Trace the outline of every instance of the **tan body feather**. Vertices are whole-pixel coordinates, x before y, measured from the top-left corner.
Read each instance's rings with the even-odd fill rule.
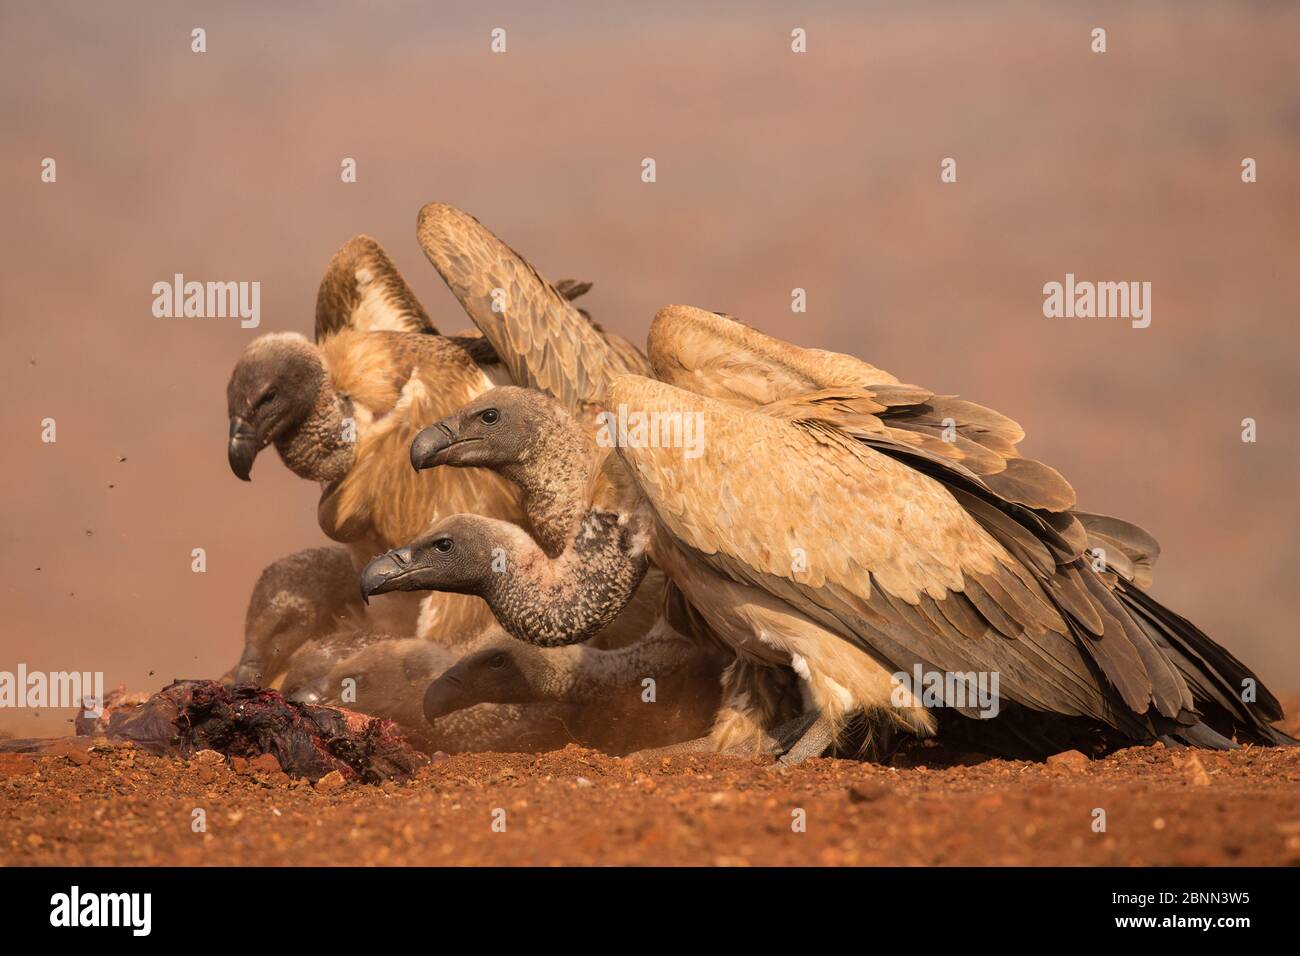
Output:
[[[322,351],[332,386],[351,402],[356,428],[356,454],[347,475],[324,491],[318,510],[321,527],[332,539],[351,545],[361,567],[371,558],[416,536],[433,521],[448,514],[471,511],[513,522],[524,521],[516,491],[497,475],[481,470],[415,472],[409,464],[409,444],[418,431],[499,382],[505,371],[480,368],[453,339],[409,332],[361,332],[345,330],[325,340]],[[418,620],[424,636],[442,644],[460,645],[494,623],[484,603],[473,597],[440,594],[427,597]],[[417,599],[402,595],[387,602],[407,607],[403,630],[413,633],[416,622],[408,616]]]

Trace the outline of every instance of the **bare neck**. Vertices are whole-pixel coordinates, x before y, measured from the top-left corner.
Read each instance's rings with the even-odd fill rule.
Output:
[[[516,542],[504,572],[489,574],[480,592],[505,630],[518,639],[534,645],[550,647],[579,643],[590,639],[611,623],[631,599],[648,568],[644,536],[637,533],[629,523],[610,513],[593,512],[581,518],[567,548],[553,559],[532,544]]]
[[[567,421],[538,436],[526,459],[501,467],[500,473],[519,487],[522,493],[522,505],[539,543],[548,557],[557,558],[563,553],[577,532],[589,508],[587,497],[590,484],[592,460],[590,452],[575,422]]]
[[[350,415],[350,405],[327,382],[322,384],[308,413],[301,422],[276,440],[275,444],[285,465],[298,476],[311,480],[326,482],[342,479],[349,471],[356,456],[355,425],[345,431],[345,419]]]

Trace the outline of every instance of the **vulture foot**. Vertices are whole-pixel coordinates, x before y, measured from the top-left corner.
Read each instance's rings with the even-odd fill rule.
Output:
[[[816,713],[803,715],[778,729],[783,744],[781,753],[777,761],[778,765],[787,767],[797,765],[810,758],[822,755],[835,743],[834,729],[829,719]],[[788,730],[796,728],[792,733],[780,733]],[[801,730],[795,725],[803,725]]]

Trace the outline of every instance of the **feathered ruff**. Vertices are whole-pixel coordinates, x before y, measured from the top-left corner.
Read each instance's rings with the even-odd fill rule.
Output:
[[[480,367],[450,339],[409,333],[362,333],[345,330],[325,340],[322,350],[333,387],[352,402],[356,424],[357,449],[352,469],[327,495],[328,532],[338,540],[350,540],[349,535],[364,525],[384,547],[395,547],[418,536],[434,520],[458,512],[472,512],[516,522],[523,520],[516,490],[495,473],[479,469],[435,469],[416,473],[409,464],[409,447],[415,435],[429,423],[450,414],[493,385]]]

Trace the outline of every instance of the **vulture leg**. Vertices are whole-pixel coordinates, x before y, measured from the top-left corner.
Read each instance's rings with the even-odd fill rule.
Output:
[[[833,725],[829,718],[818,713],[804,716],[815,717],[804,732],[792,743],[778,759],[778,764],[782,766],[795,766],[810,758],[821,756],[835,743],[835,734]]]

